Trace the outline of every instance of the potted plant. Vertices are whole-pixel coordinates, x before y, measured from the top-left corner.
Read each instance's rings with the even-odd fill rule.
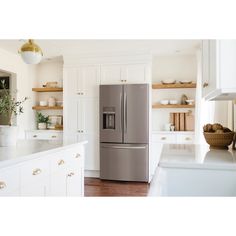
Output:
[[[26,97],[22,100],[17,101],[12,95],[11,91],[7,89],[6,89],[4,80],[0,81],[2,89],[1,91],[0,98],[0,114],[5,116],[7,118],[8,124],[9,125],[0,125],[0,146],[12,146],[16,145],[17,137],[17,126],[13,126],[12,124],[13,120],[13,117],[19,115],[24,112],[23,111],[23,104],[28,98]],[[16,93],[16,90],[15,92],[12,93]]]
[[[37,125],[39,130],[46,130],[47,128],[47,124],[51,123],[49,121],[49,116],[44,116],[42,113],[38,112],[36,114]]]

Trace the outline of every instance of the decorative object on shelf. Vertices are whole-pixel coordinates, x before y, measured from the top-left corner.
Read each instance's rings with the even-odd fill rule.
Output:
[[[41,61],[43,54],[43,53],[40,47],[36,44],[34,42],[32,39],[29,39],[28,42],[23,45],[19,51],[19,53],[21,56],[23,60],[26,64],[37,64]]]
[[[193,105],[194,104],[194,100],[192,99],[187,99],[186,102],[188,105]]]
[[[181,103],[182,105],[186,105],[187,104],[186,100],[188,100],[188,98],[184,93],[181,98]]]
[[[168,123],[164,125],[164,130],[166,131],[170,131],[171,129],[171,125],[173,124],[170,123]]]
[[[50,88],[57,88],[58,86],[58,82],[47,82],[45,86],[44,84],[43,87]]]
[[[190,80],[180,80],[179,83],[184,84],[191,84],[193,82]]]
[[[167,100],[162,100],[161,99],[160,104],[165,105],[169,104],[169,101]]]
[[[170,128],[171,131],[175,131],[175,126],[173,125],[171,125]]]
[[[204,125],[203,129],[203,133],[206,141],[210,146],[210,149],[228,149],[228,147],[233,141],[233,148],[235,148],[235,132],[231,131],[229,128],[221,126],[223,125],[216,123],[214,124],[208,124]]]
[[[50,97],[48,100],[48,106],[51,107],[55,107],[56,105],[56,99],[54,97]]]
[[[176,100],[169,100],[169,104],[174,105],[178,104],[178,101]]]
[[[48,104],[48,102],[46,101],[39,101],[39,106],[47,106]]]
[[[50,122],[47,127],[49,129],[58,129],[59,127],[59,130],[62,126],[63,118],[61,115],[50,115],[49,118],[49,122]]]
[[[17,139],[17,126],[12,126],[13,118],[15,116],[19,115],[24,112],[23,111],[23,104],[28,98],[26,97],[22,100],[16,100],[16,98],[12,97],[12,94],[10,90],[5,88],[5,84],[4,81],[0,81],[3,89],[1,90],[0,103],[0,114],[5,115],[8,120],[8,125],[1,125],[0,128],[0,146],[12,146],[16,145]],[[16,92],[17,91],[13,92],[16,93]]]
[[[63,101],[56,101],[56,106],[63,107]]]
[[[165,85],[168,84],[175,84],[176,82],[176,80],[172,79],[164,79],[166,80],[162,80],[161,83]]]
[[[175,131],[194,131],[194,116],[193,116],[191,111],[187,112],[175,113],[170,113],[170,123],[174,125],[175,129]]]
[[[38,112],[37,111],[36,116],[37,126],[39,130],[45,130],[47,129],[47,125],[50,123],[49,118],[49,116],[44,116],[42,113]]]

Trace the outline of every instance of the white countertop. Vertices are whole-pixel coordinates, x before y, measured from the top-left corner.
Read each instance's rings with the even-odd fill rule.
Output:
[[[11,147],[0,147],[0,167],[5,167],[12,164],[16,164],[20,162],[46,155],[50,154],[56,151],[66,150],[67,148],[71,148],[75,147],[79,145],[82,145],[87,143],[87,141],[84,141],[76,143],[62,141],[52,140],[21,140],[17,142],[17,146]]]
[[[159,164],[159,167],[174,168],[194,168],[205,169],[236,170],[236,151],[231,149],[227,150],[218,150],[214,149],[210,150],[208,145],[180,144],[164,144]]]

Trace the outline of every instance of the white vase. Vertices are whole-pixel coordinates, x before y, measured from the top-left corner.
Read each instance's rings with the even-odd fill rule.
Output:
[[[46,130],[47,128],[47,124],[45,123],[38,123],[38,129],[41,130]]]
[[[16,126],[10,126],[4,125],[0,125],[0,145],[1,147],[8,146],[16,146],[17,140],[18,131],[18,127]]]

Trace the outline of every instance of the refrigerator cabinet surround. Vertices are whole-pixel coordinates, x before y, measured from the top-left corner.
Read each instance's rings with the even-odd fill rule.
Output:
[[[100,145],[100,178],[103,179],[113,180],[128,181],[133,181],[148,182],[148,145],[142,144],[130,145],[132,144],[104,144],[106,143]]]

